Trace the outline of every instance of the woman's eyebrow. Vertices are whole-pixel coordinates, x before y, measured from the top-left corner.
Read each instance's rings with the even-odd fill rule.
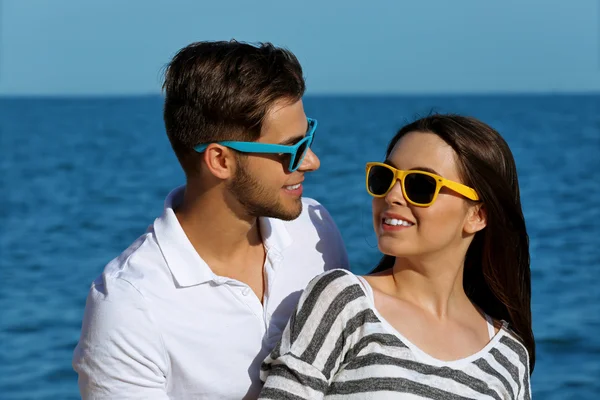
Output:
[[[428,167],[418,166],[419,167],[415,167],[408,169],[411,170],[418,170],[432,173],[438,175],[440,175],[437,171],[433,169]],[[397,169],[399,169],[391,160],[387,159],[384,162],[384,163],[393,167]]]

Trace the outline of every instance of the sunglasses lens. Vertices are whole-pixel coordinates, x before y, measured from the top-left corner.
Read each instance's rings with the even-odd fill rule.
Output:
[[[292,162],[291,168],[292,170],[296,170],[301,164],[306,154],[308,147],[308,141],[304,141],[298,148]]]
[[[368,188],[371,193],[378,196],[386,194],[392,183],[395,177],[395,173],[391,170],[387,168],[377,165],[373,165],[370,169],[368,173],[367,182]]]
[[[424,174],[416,173],[411,173],[405,176],[404,182],[406,194],[412,202],[420,204],[429,204],[433,199],[437,185],[436,180],[432,177]]]

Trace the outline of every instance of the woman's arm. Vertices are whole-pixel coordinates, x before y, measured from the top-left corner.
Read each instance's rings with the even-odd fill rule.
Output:
[[[314,366],[302,360],[290,352],[272,360],[265,371],[261,371],[261,375],[266,374],[266,381],[258,399],[323,399],[327,390],[329,383],[325,376]]]
[[[524,357],[526,358],[526,362],[524,364],[524,373],[521,387],[519,388],[519,392],[517,398],[519,400],[531,400],[531,386],[530,379],[531,381],[530,370],[529,357],[527,352],[524,347]]]
[[[279,343],[262,365],[261,370],[261,379],[265,384],[259,398],[264,399],[322,399],[327,391],[332,378],[338,370],[347,351],[357,340],[361,333],[362,323],[356,323],[356,318],[365,315],[366,297],[355,276],[345,270],[331,270],[312,280],[301,297],[297,307],[286,327]],[[351,327],[348,321],[354,321]]]

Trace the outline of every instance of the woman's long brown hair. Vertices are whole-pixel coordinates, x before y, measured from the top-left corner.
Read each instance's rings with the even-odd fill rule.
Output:
[[[529,241],[521,205],[516,166],[513,156],[507,144],[497,131],[477,119],[455,115],[432,115],[416,121],[401,128],[388,145],[386,155],[387,159],[399,139],[409,132],[427,132],[436,134],[453,148],[457,155],[459,172],[465,184],[474,188],[482,201],[487,217],[487,226],[476,234],[466,254],[464,269],[463,286],[470,299],[487,314],[496,319],[508,321],[510,327],[520,338],[529,352],[531,373],[535,367],[535,347],[531,316],[531,287]],[[373,272],[379,272],[393,267],[396,258],[385,254]]]

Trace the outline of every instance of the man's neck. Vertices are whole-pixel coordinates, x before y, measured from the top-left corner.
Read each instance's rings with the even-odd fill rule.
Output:
[[[234,277],[244,270],[257,270],[261,271],[264,260],[264,249],[257,217],[240,216],[228,207],[226,201],[218,191],[207,192],[201,194],[189,192],[187,188],[183,200],[175,212],[179,222],[192,245],[203,259],[217,275]],[[260,262],[260,268],[251,268]]]

